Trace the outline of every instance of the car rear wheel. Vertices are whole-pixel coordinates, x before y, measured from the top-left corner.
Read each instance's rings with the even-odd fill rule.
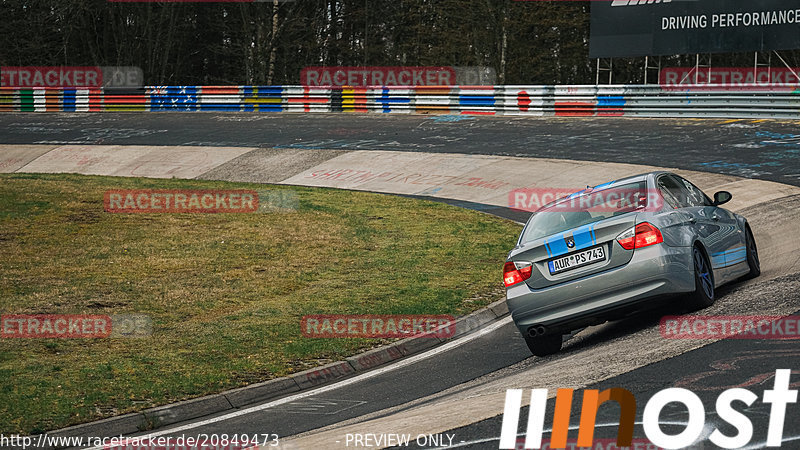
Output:
[[[749,279],[758,277],[761,274],[759,257],[755,240],[749,227],[745,228],[746,242],[746,257],[750,270],[751,271],[742,278],[744,279]]]
[[[562,336],[559,334],[553,334],[551,335],[547,335],[535,337],[531,337],[525,336],[525,341],[532,354],[539,357],[546,356],[556,353],[562,348]]]
[[[694,273],[695,281],[695,290],[691,295],[689,299],[691,306],[697,309],[701,309],[713,305],[715,298],[715,293],[713,272],[707,258],[704,253],[699,247],[695,246],[693,249]]]

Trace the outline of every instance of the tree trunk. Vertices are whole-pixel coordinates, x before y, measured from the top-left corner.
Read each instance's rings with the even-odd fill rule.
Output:
[[[506,58],[507,46],[508,24],[508,2],[504,0],[502,6],[501,47],[500,64],[498,78],[498,83],[502,85],[505,84],[506,76]]]
[[[270,51],[267,84],[272,86],[275,69],[277,45],[278,43],[277,36],[279,29],[279,16],[278,12],[279,0],[273,0],[272,31],[270,41]]]

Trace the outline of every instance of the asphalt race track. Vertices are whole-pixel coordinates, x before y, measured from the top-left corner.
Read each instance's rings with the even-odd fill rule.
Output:
[[[494,413],[508,389],[555,388],[626,388],[642,403],[657,391],[674,385],[691,389],[702,398],[706,412],[706,438],[719,421],[713,410],[718,394],[731,387],[747,387],[759,396],[772,386],[775,369],[800,369],[800,352],[795,341],[729,340],[715,342],[675,341],[664,347],[657,327],[661,316],[681,312],[677,305],[666,305],[663,309],[585,330],[566,343],[563,352],[546,358],[533,358],[508,318],[441,348],[322,388],[226,414],[174,425],[155,433],[168,436],[203,433],[277,433],[283,448],[344,448],[344,433],[398,433],[406,426],[424,433],[452,435],[452,445],[464,448],[497,448],[502,418]],[[766,180],[800,187],[800,123],[792,121],[664,119],[496,118],[457,116],[425,116],[168,113],[160,114],[0,114],[0,144],[212,146],[334,151],[377,150],[548,158],[648,165]],[[724,287],[716,304],[699,314],[792,314],[800,310],[800,256],[791,249],[800,249],[800,195],[755,203],[740,210],[753,224],[766,272],[760,279]],[[751,448],[762,448],[769,418],[768,406],[758,401],[747,412],[755,430]],[[783,447],[796,449],[800,438],[800,406],[788,405]],[[458,201],[452,203],[519,220],[525,215],[505,208]],[[612,407],[600,410],[597,424],[617,422],[619,410]],[[685,423],[685,411],[673,410],[661,417],[678,425]],[[615,437],[616,427],[597,427],[596,438]],[[577,426],[581,408],[573,405],[571,424]],[[553,398],[548,401],[546,431],[553,412]],[[527,411],[522,411],[519,431],[523,434]],[[715,448],[707,440],[693,448]],[[635,438],[645,437],[640,426],[635,427]],[[559,175],[569,181],[569,172]]]

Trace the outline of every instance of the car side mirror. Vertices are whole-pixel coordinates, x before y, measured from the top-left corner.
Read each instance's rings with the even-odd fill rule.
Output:
[[[732,194],[726,191],[719,191],[714,194],[714,206],[719,206],[728,202],[732,199]]]

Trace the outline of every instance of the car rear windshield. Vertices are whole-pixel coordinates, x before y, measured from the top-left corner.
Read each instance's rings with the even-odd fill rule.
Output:
[[[532,215],[523,232],[521,243],[525,243],[582,226],[645,208],[648,206],[648,195],[645,181],[631,183],[597,190],[597,189],[578,194],[556,201],[543,207]]]

